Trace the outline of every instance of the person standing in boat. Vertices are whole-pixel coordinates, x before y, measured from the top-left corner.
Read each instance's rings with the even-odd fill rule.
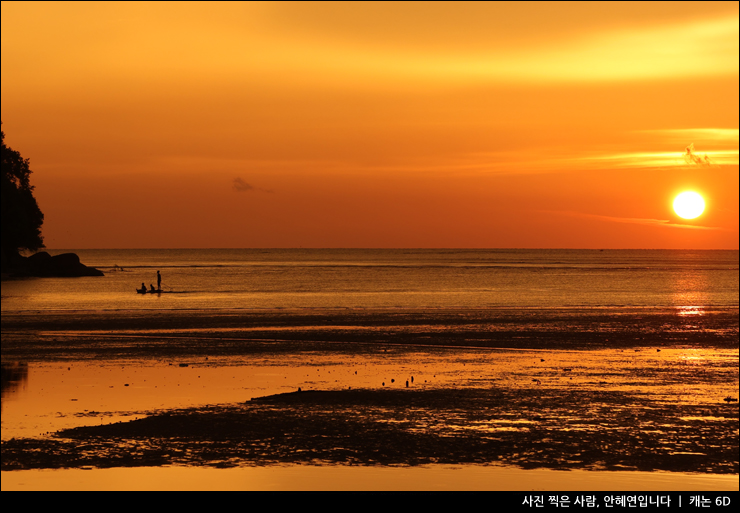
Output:
[[[159,269],[157,272],[157,290],[161,290],[161,275]]]

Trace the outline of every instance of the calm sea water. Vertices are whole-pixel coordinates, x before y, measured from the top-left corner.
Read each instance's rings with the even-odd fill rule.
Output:
[[[169,250],[50,250],[52,254],[75,251],[85,264],[104,270],[106,277],[66,278],[30,278],[2,282],[2,312],[59,310],[131,310],[321,308],[449,308],[688,307],[738,307],[739,251],[633,250],[497,250],[227,249],[173,249]],[[140,295],[134,290],[143,284],[156,284],[156,270],[161,270],[164,293]]]

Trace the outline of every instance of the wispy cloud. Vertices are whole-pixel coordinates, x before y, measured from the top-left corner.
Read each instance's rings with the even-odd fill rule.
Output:
[[[688,166],[710,167],[720,170],[725,166],[737,166],[739,161],[738,144],[738,130],[723,128],[691,128],[687,129],[660,129],[635,131],[636,134],[650,136],[650,141],[642,141],[640,145],[652,144],[658,149],[669,147],[679,148],[684,147],[683,152],[675,151],[653,151],[612,153],[604,151],[581,156],[574,158],[574,165],[584,165],[601,168],[658,168],[665,169]],[[701,154],[697,153],[694,142],[685,147],[686,143],[693,140],[702,148]]]
[[[562,215],[572,217],[587,218],[601,220],[607,222],[613,222],[667,227],[700,230],[722,230],[724,228],[695,225],[677,223],[667,220],[644,218],[632,218],[600,215],[571,211],[542,211],[552,214]]]
[[[274,193],[274,191],[266,189],[256,187],[246,182],[242,178],[238,177],[233,179],[233,189],[238,192],[247,192],[252,191],[259,192]]]
[[[738,150],[705,151],[703,157],[696,154],[692,143],[686,147],[684,153],[674,152],[638,152],[584,157],[575,160],[579,162],[598,167],[651,168],[668,168],[685,165],[721,168],[721,165],[738,165]]]
[[[687,140],[698,140],[705,144],[715,144],[724,145],[728,144],[732,147],[736,147],[739,139],[739,130],[735,128],[684,128],[680,129],[663,129],[641,130],[637,132],[657,135],[666,142],[675,144]]]

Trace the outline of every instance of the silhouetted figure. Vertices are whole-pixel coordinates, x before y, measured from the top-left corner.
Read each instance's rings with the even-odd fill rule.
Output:
[[[154,288],[153,284],[150,284],[150,292],[155,292],[158,290]]]
[[[161,277],[159,269],[157,272],[157,290],[161,290]]]
[[[146,292],[146,288],[145,283],[142,282],[141,287],[141,289],[138,289],[138,291],[144,293]]]

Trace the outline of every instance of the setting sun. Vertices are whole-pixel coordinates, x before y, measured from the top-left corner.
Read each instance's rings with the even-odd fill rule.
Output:
[[[673,208],[677,215],[685,219],[693,219],[701,215],[705,208],[705,202],[701,195],[692,191],[687,191],[678,195],[673,202]]]

